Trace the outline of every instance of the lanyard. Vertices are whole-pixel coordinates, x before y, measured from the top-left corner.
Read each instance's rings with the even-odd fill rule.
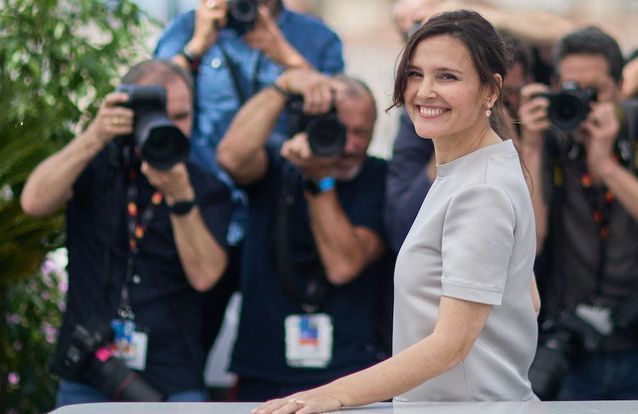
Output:
[[[120,305],[118,309],[118,314],[121,318],[134,320],[134,316],[130,303],[130,285],[133,277],[135,256],[139,253],[139,245],[145,234],[149,223],[154,215],[154,208],[163,202],[163,195],[158,191],[154,192],[148,205],[140,215],[137,201],[138,195],[138,182],[137,184],[138,172],[132,167],[129,176],[129,183],[127,193],[127,217],[129,241],[129,254],[127,262],[126,278],[121,291]]]
[[[578,148],[574,148],[577,152],[576,164],[579,175],[581,188],[590,207],[593,221],[598,225],[599,235],[599,258],[597,267],[594,294],[594,299],[598,298],[602,295],[605,266],[607,258],[607,242],[610,232],[609,228],[611,212],[615,201],[615,195],[604,185],[593,185],[591,176],[587,170],[585,148],[579,144],[573,144],[578,146]],[[620,162],[620,156],[616,150],[615,157]]]

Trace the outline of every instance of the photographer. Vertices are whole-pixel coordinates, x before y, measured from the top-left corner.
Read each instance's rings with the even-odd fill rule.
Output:
[[[638,314],[636,292],[638,285],[638,186],[635,155],[638,113],[635,108],[621,101],[623,57],[616,41],[598,29],[590,27],[566,35],[559,41],[555,55],[556,83],[552,91],[542,84],[531,84],[523,87],[519,114],[521,121],[521,154],[533,180],[533,202],[536,220],[537,254],[543,253],[547,269],[539,283],[547,321],[544,325],[547,342],[541,344],[530,376],[540,397],[551,398],[558,392],[557,398],[569,400],[598,399],[638,399]]]
[[[38,216],[52,214],[66,205],[66,242],[69,258],[69,288],[65,315],[53,368],[62,378],[58,395],[58,405],[114,400],[203,401],[203,368],[205,356],[199,346],[200,294],[214,285],[226,268],[225,235],[230,215],[230,200],[227,188],[215,178],[182,160],[187,153],[179,145],[190,133],[192,122],[192,82],[185,71],[170,61],[145,61],[131,69],[121,82],[126,93],[117,91],[106,96],[96,116],[87,129],[37,167],[28,179],[21,197],[22,206],[27,214]],[[148,145],[157,145],[155,155],[171,155],[161,163],[153,157]],[[126,360],[126,366],[113,361],[112,352]],[[136,393],[140,386],[149,392]]]
[[[194,160],[205,169],[214,171],[215,148],[226,131],[239,107],[254,94],[271,83],[287,68],[315,68],[323,73],[334,74],[341,72],[344,67],[341,42],[335,33],[316,18],[287,10],[281,0],[201,0],[196,10],[178,16],[165,31],[157,44],[155,55],[160,58],[170,59],[193,72],[195,78],[197,103],[192,155]],[[285,131],[285,124],[281,121],[277,127],[280,132]]]
[[[379,359],[375,334],[375,305],[382,292],[383,274],[376,266],[385,249],[382,240],[382,210],[386,162],[365,155],[373,133],[376,114],[374,99],[365,85],[350,78],[332,79],[311,70],[290,69],[283,73],[271,87],[260,92],[243,106],[218,148],[218,161],[238,184],[245,186],[250,197],[249,226],[243,251],[241,288],[243,299],[239,330],[230,368],[239,375],[237,399],[241,401],[259,401],[303,389],[370,365]],[[276,121],[292,94],[302,95],[306,130],[293,136],[277,151],[269,138]],[[329,156],[318,156],[317,136],[329,140],[338,136],[344,138],[343,146]]]
[[[312,67],[324,73],[335,74],[343,71],[342,45],[337,35],[318,19],[288,10],[281,0],[200,0],[197,9],[178,16],[162,34],[155,51],[157,57],[172,60],[193,73],[196,87],[196,103],[191,158],[200,167],[217,175],[231,186],[234,209],[228,235],[230,261],[228,270],[217,286],[209,292],[207,302],[208,309],[204,330],[204,346],[210,347],[221,324],[224,310],[230,296],[239,286],[237,263],[246,220],[246,197],[218,167],[215,158],[216,147],[226,132],[233,118],[243,103],[256,93],[273,82],[288,67]],[[286,128],[286,120],[280,119],[276,129],[283,133]]]

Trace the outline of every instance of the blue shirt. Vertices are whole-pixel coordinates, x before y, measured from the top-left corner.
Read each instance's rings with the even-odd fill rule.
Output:
[[[224,54],[232,61],[242,95],[247,99],[263,88],[274,82],[284,69],[272,61],[259,50],[250,48],[234,30],[225,28],[220,31],[217,42],[203,54],[196,78],[196,104],[195,123],[191,141],[192,147],[191,156],[194,162],[206,170],[216,174],[234,188],[230,178],[220,169],[215,160],[216,147],[226,132],[242,102],[233,82],[230,68]],[[342,44],[337,35],[317,18],[282,9],[278,17],[278,24],[283,34],[290,44],[316,69],[327,74],[337,74],[343,71]],[[177,17],[169,26],[159,40],[155,52],[157,58],[170,59],[181,51],[191,39],[195,23],[195,11],[191,11]],[[229,242],[234,244],[243,237],[243,230],[237,224],[244,219],[234,216],[229,235]],[[278,143],[287,136],[285,118],[281,117],[275,129]],[[233,191],[234,206],[246,205],[245,195],[238,191]]]

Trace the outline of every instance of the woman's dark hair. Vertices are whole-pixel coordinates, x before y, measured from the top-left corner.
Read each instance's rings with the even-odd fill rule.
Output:
[[[416,48],[425,39],[439,35],[449,35],[464,43],[471,57],[479,77],[481,85],[499,91],[499,95],[492,109],[491,123],[494,128],[499,135],[505,130],[502,109],[501,87],[493,76],[498,73],[504,79],[507,72],[507,64],[508,60],[504,43],[494,28],[486,19],[476,12],[467,10],[460,10],[438,14],[432,17],[418,30],[408,40],[397,68],[392,104],[389,109],[398,106],[404,105],[404,94],[407,83],[407,69]]]

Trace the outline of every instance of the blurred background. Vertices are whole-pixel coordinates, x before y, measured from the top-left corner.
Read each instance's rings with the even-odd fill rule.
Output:
[[[377,99],[380,111],[374,139],[370,149],[372,154],[386,158],[391,155],[392,142],[397,126],[398,119],[394,111],[388,114],[383,111],[389,105],[393,82],[395,61],[404,43],[392,19],[392,0],[284,0],[288,7],[315,15],[322,19],[340,35],[344,45],[344,56],[348,73],[360,78],[369,83]],[[526,11],[547,10],[567,18],[577,25],[597,25],[617,39],[626,55],[638,47],[638,0],[495,0],[489,1],[477,0],[476,3],[485,3],[518,11]],[[170,0],[163,2],[152,0],[135,0],[141,7],[161,22],[168,22],[177,14],[193,9],[199,0]],[[149,40],[149,45],[154,45],[156,37]]]
[[[66,253],[60,247],[63,240],[63,215],[44,220],[25,217],[20,208],[18,198],[27,176],[37,163],[70,140],[76,127],[97,110],[93,101],[110,91],[126,66],[150,55],[161,31],[172,18],[195,7],[199,0],[0,0],[0,122],[0,299],[0,414],[36,413],[51,410],[57,382],[47,370],[64,306],[66,288]],[[343,42],[347,73],[361,78],[369,84],[378,101],[379,119],[370,152],[381,157],[389,157],[398,122],[398,110],[384,112],[390,101],[396,60],[404,42],[392,19],[392,0],[284,0],[289,7],[318,16],[339,34]],[[546,10],[563,17],[578,25],[597,25],[617,39],[626,55],[638,48],[638,0],[477,0],[477,2],[521,12]],[[233,380],[224,371],[236,316],[230,311],[226,319],[226,328],[211,356],[207,378],[209,385],[221,387],[229,385]],[[152,17],[151,22],[139,13],[138,7]]]

